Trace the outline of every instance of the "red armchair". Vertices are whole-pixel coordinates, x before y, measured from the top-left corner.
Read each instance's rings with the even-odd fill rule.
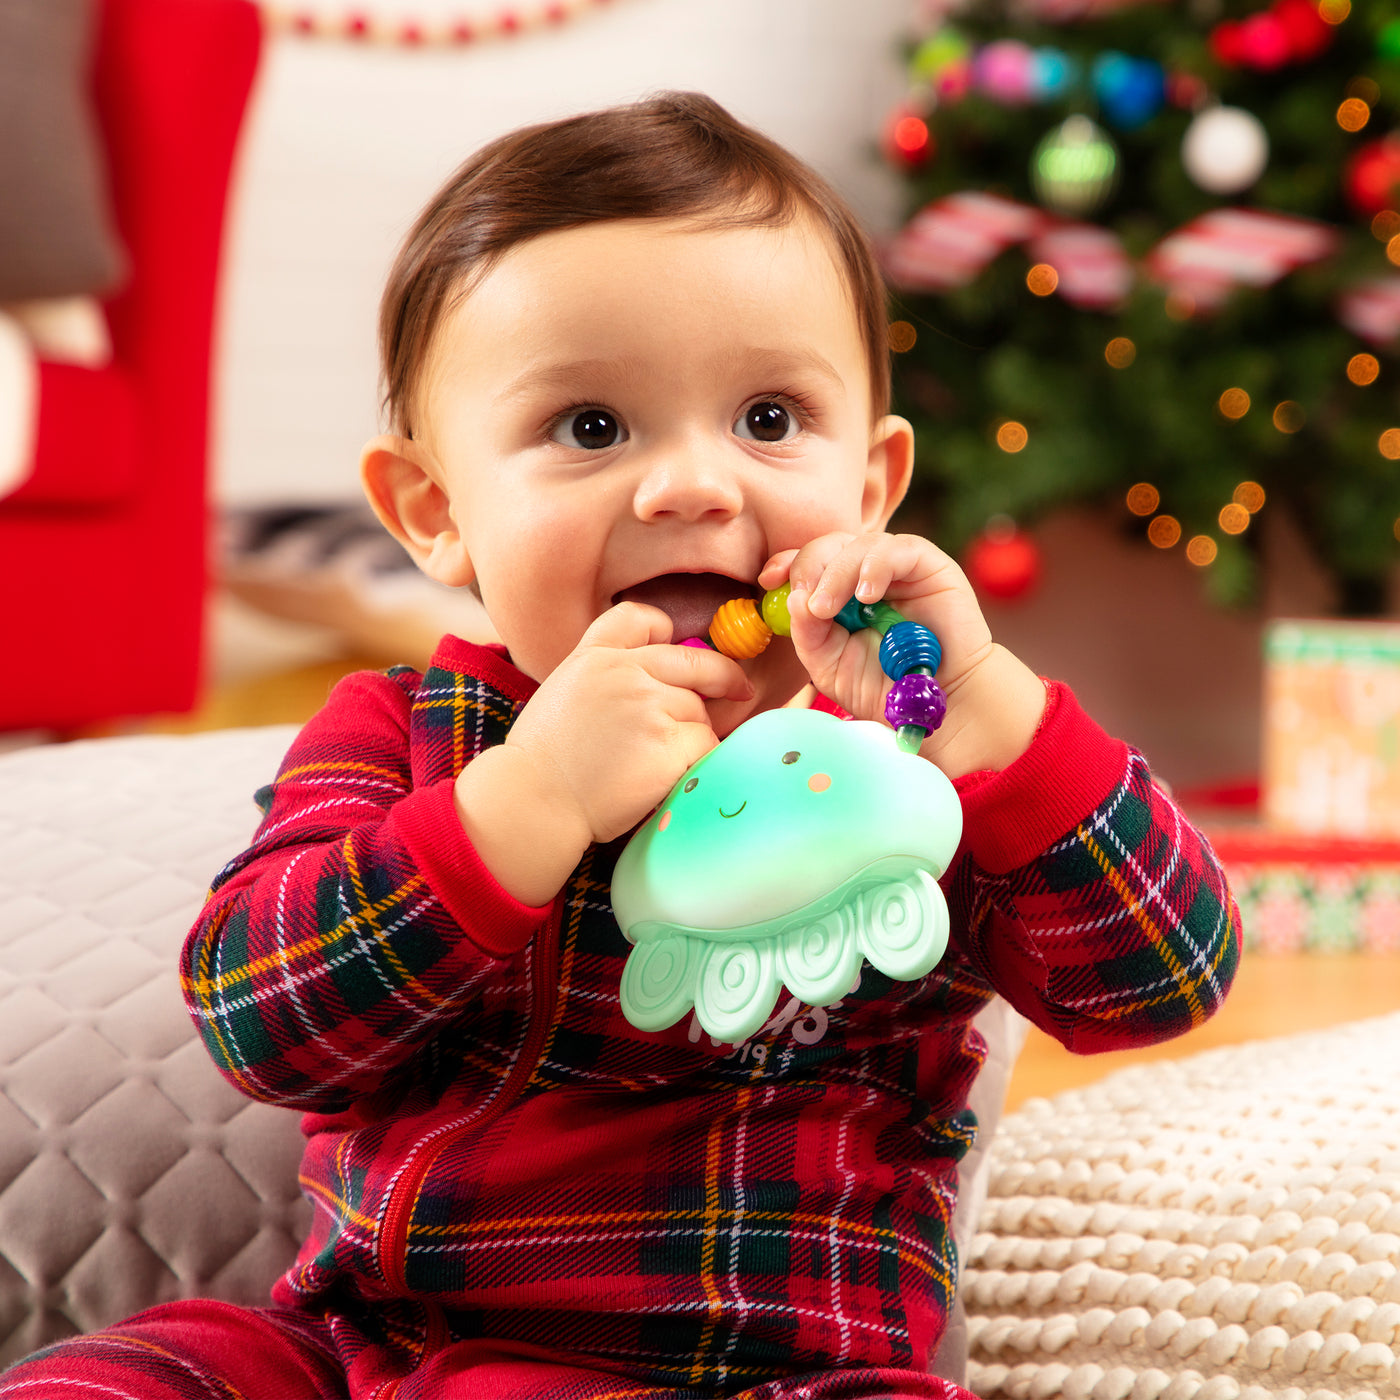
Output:
[[[106,306],[114,350],[113,364],[98,370],[42,362],[34,472],[0,507],[0,729],[38,727],[67,730],[99,720],[190,708],[197,692],[205,595],[207,419],[212,325],[226,191],[235,146],[262,40],[256,9],[246,0],[103,0],[93,82],[115,218],[129,257],[130,277]]]

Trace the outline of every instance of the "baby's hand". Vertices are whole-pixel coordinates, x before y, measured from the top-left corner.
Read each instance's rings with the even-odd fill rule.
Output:
[[[994,642],[968,579],[952,559],[920,536],[875,533],[859,536],[833,533],[771,558],[757,580],[767,590],[789,581],[792,639],[798,655],[818,689],[858,717],[884,721],[884,700],[892,683],[878,663],[879,637],[867,630],[851,634],[832,620],[852,595],[865,604],[885,599],[907,619],[928,627],[938,637],[943,653],[936,677],[949,702],[944,724],[927,738],[921,752],[954,777],[979,769],[1002,769],[1027,749],[1044,710],[1043,683],[1012,654]]]
[[[660,609],[625,601],[595,620],[573,652],[547,677],[519,715],[505,743],[470,762],[456,781],[457,809],[469,836],[498,880],[526,903],[543,904],[553,897],[590,843],[608,841],[630,830],[658,804],[683,771],[718,743],[706,713],[705,698],[749,701],[753,687],[737,662],[707,649],[669,645],[672,623]]]

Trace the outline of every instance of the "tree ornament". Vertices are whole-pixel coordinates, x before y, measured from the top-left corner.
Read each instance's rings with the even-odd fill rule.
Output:
[[[1291,63],[1308,62],[1318,57],[1332,42],[1333,26],[1323,19],[1314,0],[1276,0],[1269,10],[1258,12],[1241,20],[1223,20],[1210,31],[1209,44],[1213,56],[1226,68],[1249,68],[1259,72],[1273,72]]]
[[[1134,130],[1149,121],[1165,105],[1166,79],[1161,65],[1147,59],[1134,58],[1114,50],[1101,55],[1092,66],[1093,90],[1103,112],[1112,124],[1124,130]]]
[[[1123,304],[1131,293],[1135,274],[1133,264],[1116,232],[1095,224],[1057,222],[1027,243],[1027,254],[1035,263],[1051,266],[1057,274],[1056,293],[1072,305],[1099,311],[1115,310]]]
[[[999,516],[990,520],[983,532],[974,538],[968,547],[964,561],[967,575],[978,593],[1002,601],[1014,601],[1026,597],[1039,581],[1042,569],[1042,557],[1039,547],[1027,534],[1019,530],[1009,517]]]
[[[987,265],[1008,248],[1038,232],[1046,218],[1038,208],[976,191],[963,191],[933,202],[921,209],[884,249],[882,258],[886,273],[895,285],[906,290],[945,292],[973,281]]]
[[[1196,313],[1217,309],[1237,286],[1266,288],[1301,267],[1324,260],[1335,253],[1342,242],[1334,226],[1318,221],[1253,209],[1217,208],[1197,217],[1166,236],[1143,259],[1143,270],[1178,296],[1188,299]]]
[[[1287,64],[1293,56],[1287,30],[1274,13],[1268,11],[1253,14],[1241,22],[1240,46],[1247,65],[1259,71],[1273,71]]]
[[[1212,194],[1232,195],[1251,187],[1263,173],[1268,161],[1269,141],[1264,126],[1252,113],[1238,107],[1216,106],[1200,113],[1190,123],[1182,142],[1181,159],[1187,174],[1198,187]]]
[[[1339,300],[1338,317],[1341,324],[1358,336],[1378,346],[1391,347],[1400,339],[1400,276],[1362,282],[1349,289]]]
[[[998,102],[1011,107],[1029,104],[1036,96],[1035,77],[1035,55],[1028,45],[1015,39],[1003,39],[987,45],[978,51],[972,62],[973,80],[977,89]]]
[[[1034,150],[1031,162],[1031,180],[1037,196],[1043,204],[1059,213],[1076,217],[1090,216],[1105,205],[1116,188],[1119,174],[1119,155],[1111,139],[1087,116],[1075,114],[1047,133]]]
[[[1369,219],[1384,209],[1400,208],[1400,135],[1392,134],[1378,140],[1370,142],[1358,149],[1347,163],[1343,176],[1343,190],[1348,200],[1359,214]]]
[[[1244,66],[1246,60],[1243,39],[1243,26],[1238,20],[1226,20],[1221,22],[1210,32],[1208,43],[1213,57],[1224,67],[1233,69]]]
[[[969,62],[972,48],[970,41],[958,31],[950,27],[941,27],[919,44],[911,59],[911,77],[917,82],[935,83],[948,68]]]
[[[1035,49],[1032,78],[1035,98],[1041,101],[1053,99],[1064,95],[1078,79],[1078,66],[1063,50],[1048,46]]]
[[[1293,61],[1307,62],[1317,58],[1330,46],[1335,28],[1323,20],[1313,0],[1275,0],[1272,13],[1287,37]]]
[[[927,122],[922,114],[907,104],[896,108],[887,121],[882,144],[887,159],[897,168],[913,171],[923,168],[932,158],[936,146]]]

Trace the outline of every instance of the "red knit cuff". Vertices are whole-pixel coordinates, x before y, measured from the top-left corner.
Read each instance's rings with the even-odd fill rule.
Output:
[[[1108,797],[1124,778],[1128,760],[1128,745],[1111,737],[1083,711],[1067,685],[1046,680],[1047,702],[1041,722],[1027,751],[1002,771],[969,773],[955,781],[964,809],[963,853],[969,854],[987,873],[1002,874],[1031,862],[1070,832]]]
[[[447,778],[410,794],[395,805],[388,820],[432,890],[469,940],[492,957],[507,958],[519,951],[548,917],[551,906],[533,907],[519,902],[500,885],[466,836],[455,809],[453,780]]]

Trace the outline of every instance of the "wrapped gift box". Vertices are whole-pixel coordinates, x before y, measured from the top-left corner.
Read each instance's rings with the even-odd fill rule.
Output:
[[[1367,840],[1400,840],[1400,624],[1289,620],[1272,623],[1265,636],[1263,726],[1262,819],[1273,833]]]
[[[1226,871],[1240,908],[1246,949],[1266,953],[1333,953],[1400,954],[1400,841],[1366,841],[1332,837],[1280,835],[1256,823],[1216,826],[1207,821],[1203,827]]]

